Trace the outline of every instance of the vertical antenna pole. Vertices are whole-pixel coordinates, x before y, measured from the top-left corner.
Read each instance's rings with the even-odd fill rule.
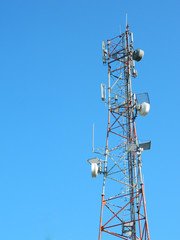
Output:
[[[126,28],[127,26],[127,12],[126,14]]]
[[[93,124],[93,135],[92,148],[93,153],[94,151],[94,122]]]

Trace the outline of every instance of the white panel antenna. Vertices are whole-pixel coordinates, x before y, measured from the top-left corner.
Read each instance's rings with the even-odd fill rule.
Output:
[[[107,52],[106,46],[106,42],[104,41],[102,41],[102,50],[103,60],[103,64],[107,63],[106,62]]]
[[[98,167],[97,163],[92,163],[91,166],[91,174],[93,178],[97,177],[98,173]]]
[[[106,85],[105,84],[101,84],[101,97],[102,101],[106,101]]]

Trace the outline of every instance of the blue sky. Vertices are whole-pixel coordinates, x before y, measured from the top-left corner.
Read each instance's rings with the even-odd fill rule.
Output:
[[[92,0],[62,1],[48,0],[16,1],[2,0],[0,4],[0,107],[1,112],[0,125],[0,189],[1,193],[0,204],[0,233],[1,239],[10,240],[48,240],[97,239],[100,213],[100,199],[102,183],[101,175],[96,179],[91,179],[89,165],[85,160],[93,156],[91,151],[92,143],[92,124],[95,123],[95,145],[104,148],[107,122],[107,111],[100,99],[100,82],[107,82],[107,68],[103,66],[101,52],[101,41],[119,35],[119,27],[125,30],[125,15],[128,14],[128,23],[134,35],[135,48],[141,47],[145,52],[143,60],[137,66],[138,76],[133,83],[134,93],[149,92],[151,103],[151,109],[148,116],[137,120],[138,137],[142,140],[152,140],[152,150],[143,153],[143,170],[145,181],[146,197],[150,235],[153,240],[179,239],[179,199],[180,195],[179,184],[179,135],[180,131],[179,122],[180,115],[179,110],[179,57],[180,49],[179,40],[180,4],[178,0],[164,1],[142,1]]]

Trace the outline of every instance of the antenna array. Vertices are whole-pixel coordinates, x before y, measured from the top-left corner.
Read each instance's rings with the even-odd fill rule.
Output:
[[[143,240],[150,240],[149,233],[146,209],[144,186],[141,169],[142,165],[141,156],[142,151],[150,148],[150,142],[143,143],[139,143],[137,136],[135,121],[138,115],[142,116],[146,116],[150,109],[149,97],[147,93],[138,95],[132,93],[131,79],[137,77],[137,72],[135,69],[135,61],[139,62],[143,57],[144,51],[140,49],[134,50],[133,34],[129,30],[128,24],[124,33],[107,41],[103,41],[102,47],[103,53],[103,63],[108,65],[108,86],[101,84],[101,97],[108,107],[108,120],[107,135],[105,149],[99,153],[99,149],[94,149],[94,141],[93,144],[93,152],[102,155],[101,159],[95,158],[88,160],[91,166],[92,177],[97,177],[98,173],[103,175],[103,184],[100,221],[99,240],[103,239],[104,233],[108,234],[105,239],[107,240],[114,236],[122,239]],[[140,97],[145,101],[140,101]]]

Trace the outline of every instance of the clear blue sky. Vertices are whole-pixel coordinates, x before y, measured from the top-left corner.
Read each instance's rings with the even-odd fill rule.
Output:
[[[180,86],[179,75],[180,33],[179,29],[180,17],[180,4],[178,0],[164,1],[129,1],[108,0],[90,1],[83,0],[71,1],[45,0],[17,1],[1,0],[0,7],[0,140],[0,238],[4,240],[63,240],[88,240],[97,239],[100,213],[100,199],[102,183],[101,175],[96,179],[91,179],[89,166],[86,159],[94,156],[91,152],[92,136],[92,124],[95,123],[95,145],[104,148],[107,122],[107,111],[100,99],[100,82],[107,82],[107,68],[103,66],[101,52],[101,41],[110,38],[119,34],[119,25],[124,31],[125,25],[125,15],[128,14],[128,22],[130,29],[134,34],[135,47],[140,47],[146,52],[142,62],[137,64],[138,76],[133,83],[134,93],[149,92],[151,103],[151,109],[148,116],[137,120],[138,135],[141,140],[152,140],[152,150],[143,153],[143,171],[145,179],[146,199],[151,240],[178,240],[180,227],[179,218],[180,209],[179,144],[180,127],[179,96]]]

